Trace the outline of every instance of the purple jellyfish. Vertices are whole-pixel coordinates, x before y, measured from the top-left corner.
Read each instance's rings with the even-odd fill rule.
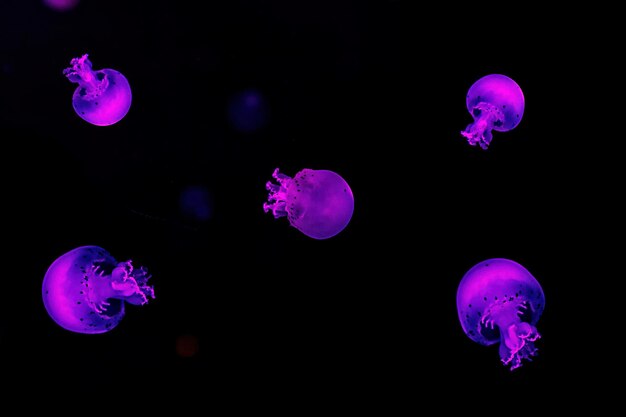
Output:
[[[533,342],[541,338],[535,326],[544,310],[545,298],[539,282],[520,264],[507,259],[496,258],[483,261],[474,266],[466,273],[458,287],[457,296],[457,309],[462,328],[469,338],[482,345],[491,345],[500,341],[499,354],[504,365],[510,365],[512,370],[521,366],[523,358],[530,360],[537,352]]]
[[[69,11],[77,6],[80,0],[43,0],[43,3],[50,8],[62,12]]]
[[[148,302],[148,297],[154,298],[153,288],[147,284],[150,276],[145,268],[134,269],[130,260],[118,263],[106,250],[96,246],[84,246],[75,249],[57,258],[47,271],[43,281],[42,294],[45,308],[53,320],[62,327],[68,330],[80,333],[93,334],[108,332],[121,321],[125,314],[124,301],[136,305],[142,305]]]
[[[79,84],[73,95],[73,107],[77,114],[89,123],[99,126],[106,126],[114,124],[121,120],[128,113],[132,99],[131,90],[127,80],[120,72],[110,69],[104,69],[97,71],[92,71],[92,64],[88,59],[88,55],[86,54],[79,58],[71,59],[71,67],[66,68],[63,72],[69,80]]]
[[[517,126],[521,120],[523,115],[525,102],[522,90],[516,82],[507,76],[498,74],[492,74],[482,78],[473,84],[468,93],[466,100],[466,105],[474,120],[461,134],[467,138],[469,144],[473,146],[479,144],[482,149],[487,149],[492,139],[492,130],[504,132],[511,130]]]
[[[290,224],[306,235],[315,239],[326,239],[334,236],[343,230],[351,220],[354,208],[354,200],[352,192],[346,181],[340,176],[332,171],[305,169],[297,173],[293,179],[279,172],[278,167],[273,174],[279,185],[274,184],[269,180],[265,186],[269,192],[268,202],[263,205],[265,213],[271,210],[276,218],[287,216]]]

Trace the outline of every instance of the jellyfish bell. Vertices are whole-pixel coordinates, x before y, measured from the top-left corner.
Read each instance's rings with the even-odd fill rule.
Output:
[[[473,146],[477,144],[483,149],[487,149],[492,140],[492,130],[504,132],[514,129],[520,122],[524,112],[525,102],[523,92],[517,83],[509,77],[499,74],[492,74],[481,78],[473,84],[467,94],[466,103],[467,108],[474,119],[461,134],[467,139],[469,144]]]
[[[71,10],[77,6],[80,0],[43,0],[43,3],[48,7],[54,10],[58,11],[63,12]]]
[[[81,57],[72,59],[71,65],[62,72],[71,82],[79,84],[73,95],[73,106],[76,113],[86,121],[97,126],[108,126],[119,122],[129,111],[132,100],[131,90],[127,79],[118,71],[111,69],[93,70],[91,62],[86,54]]]
[[[510,365],[512,370],[521,366],[523,358],[529,360],[538,353],[533,342],[541,337],[535,327],[543,311],[545,304],[545,297],[539,282],[521,265],[508,259],[496,258],[478,263],[465,274],[459,285],[457,293],[457,307],[459,319],[466,335],[475,342],[487,346],[500,342],[499,352],[503,365]]]
[[[210,220],[213,214],[213,199],[211,193],[206,187],[193,185],[182,188],[179,198],[180,211],[183,216],[193,221],[204,222]]]
[[[333,171],[323,170],[303,169],[292,178],[279,172],[278,167],[273,174],[273,178],[277,180],[277,185],[268,180],[266,187],[269,192],[268,202],[264,203],[264,212],[272,211],[274,218],[287,217],[291,225],[306,235],[315,239],[328,239],[340,233],[350,222],[354,209],[354,199],[351,189],[345,180]]]
[[[115,328],[125,315],[125,302],[136,305],[146,304],[150,298],[154,298],[154,289],[147,284],[150,276],[145,268],[134,268],[131,261],[118,262],[105,250],[96,246],[84,246],[75,249],[56,259],[45,274],[42,287],[42,295],[45,308],[52,319],[63,328],[74,332],[90,334],[103,333]]]
[[[228,117],[231,124],[236,130],[242,133],[252,133],[262,128],[267,124],[269,116],[269,107],[265,98],[258,90],[246,90],[236,94],[229,100],[228,107]]]

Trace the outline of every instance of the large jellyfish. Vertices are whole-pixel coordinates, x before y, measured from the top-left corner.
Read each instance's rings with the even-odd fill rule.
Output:
[[[272,176],[277,180],[278,185],[268,181],[266,187],[269,192],[268,202],[263,206],[266,213],[271,210],[275,218],[287,216],[291,225],[310,237],[317,239],[326,239],[334,236],[343,230],[351,220],[354,208],[354,200],[352,192],[346,181],[340,176],[332,171],[305,169],[299,172],[292,178],[281,173],[277,167]]]
[[[535,326],[543,311],[545,304],[545,297],[539,282],[520,264],[507,259],[496,258],[483,261],[471,268],[462,279],[457,292],[457,309],[462,328],[469,338],[482,345],[491,345],[500,341],[499,354],[504,365],[510,365],[512,370],[521,366],[523,358],[530,360],[537,352],[533,342],[541,337]]]
[[[62,327],[71,331],[89,334],[104,333],[116,327],[125,314],[124,301],[138,306],[148,302],[148,298],[154,298],[153,288],[147,284],[150,276],[145,268],[133,268],[131,261],[118,262],[105,250],[96,246],[83,246],[66,253],[54,261],[46,273],[43,281],[42,294],[45,308],[53,320]]]
[[[518,84],[506,75],[492,74],[481,78],[472,85],[467,95],[466,105],[474,120],[461,134],[467,138],[469,144],[473,146],[477,144],[483,149],[487,149],[492,139],[492,130],[503,132],[511,130],[517,126],[522,119],[525,103],[522,91]]]
[[[114,124],[121,120],[127,113],[131,105],[132,97],[131,91],[128,81],[120,72],[110,69],[104,69],[96,71],[92,70],[92,64],[86,53],[83,57],[71,59],[71,67],[66,68],[63,72],[70,81],[79,84],[73,95],[73,107],[77,114],[89,123],[99,126],[106,126]]]

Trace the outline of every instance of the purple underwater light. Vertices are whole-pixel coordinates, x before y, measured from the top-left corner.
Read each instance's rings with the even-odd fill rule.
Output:
[[[79,84],[73,95],[73,107],[77,114],[89,123],[99,126],[106,126],[114,124],[121,120],[127,113],[131,105],[132,97],[131,91],[128,81],[120,72],[110,69],[104,69],[96,71],[92,70],[92,64],[89,60],[87,53],[81,57],[72,59],[70,67],[66,68],[63,72],[70,81]]]
[[[537,351],[533,342],[541,337],[535,326],[543,311],[545,304],[544,293],[538,281],[521,265],[511,260],[497,258],[483,261],[473,267],[466,273],[458,287],[457,296],[457,308],[460,321],[464,331],[470,339],[485,346],[500,342],[499,354],[503,363],[511,366],[511,370],[521,367],[523,359],[531,360],[531,356],[535,356]]]
[[[79,0],[43,0],[43,3],[50,8],[60,12],[68,11],[74,8],[79,4]]]
[[[266,187],[269,192],[268,202],[263,205],[266,213],[271,210],[275,218],[287,216],[290,224],[306,235],[315,239],[326,239],[334,236],[344,229],[350,221],[354,210],[354,200],[352,192],[346,181],[340,176],[332,171],[304,169],[296,174],[294,179],[281,173],[277,167],[272,176],[278,181],[277,185],[268,180]]]
[[[134,269],[130,260],[118,263],[106,250],[96,246],[85,246],[74,249],[55,260],[46,273],[42,288],[42,295],[45,308],[53,320],[62,327],[71,331],[89,334],[104,333],[114,328],[125,315],[124,302],[139,305],[147,304],[149,297],[154,299],[154,289],[147,284],[150,276],[145,268]]]
[[[482,149],[487,149],[492,139],[492,130],[503,132],[511,130],[517,126],[522,119],[525,103],[522,91],[518,84],[506,75],[493,74],[481,78],[472,85],[467,95],[466,104],[468,110],[474,119],[461,134],[467,138],[469,144],[473,146],[479,144]]]

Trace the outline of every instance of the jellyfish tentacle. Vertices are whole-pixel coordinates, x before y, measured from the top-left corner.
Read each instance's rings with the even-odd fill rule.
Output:
[[[271,176],[279,183],[275,184],[270,181],[266,182],[266,188],[269,193],[267,202],[262,205],[265,213],[272,211],[275,218],[286,217],[288,214],[286,206],[287,204],[287,195],[288,189],[293,181],[292,178],[279,172],[279,168],[276,168]]]
[[[71,66],[65,69],[63,73],[71,82],[78,83],[80,87],[85,91],[81,94],[86,98],[94,98],[100,95],[108,86],[109,82],[106,73],[98,71],[99,77],[96,72],[92,70],[92,64],[88,57],[88,53],[78,58],[73,58],[70,63]]]
[[[460,133],[466,138],[471,146],[479,145],[483,149],[487,149],[492,140],[492,130],[495,125],[504,123],[505,115],[495,106],[489,103],[483,102],[479,102],[474,108],[472,112],[475,121],[467,126],[465,130]]]

